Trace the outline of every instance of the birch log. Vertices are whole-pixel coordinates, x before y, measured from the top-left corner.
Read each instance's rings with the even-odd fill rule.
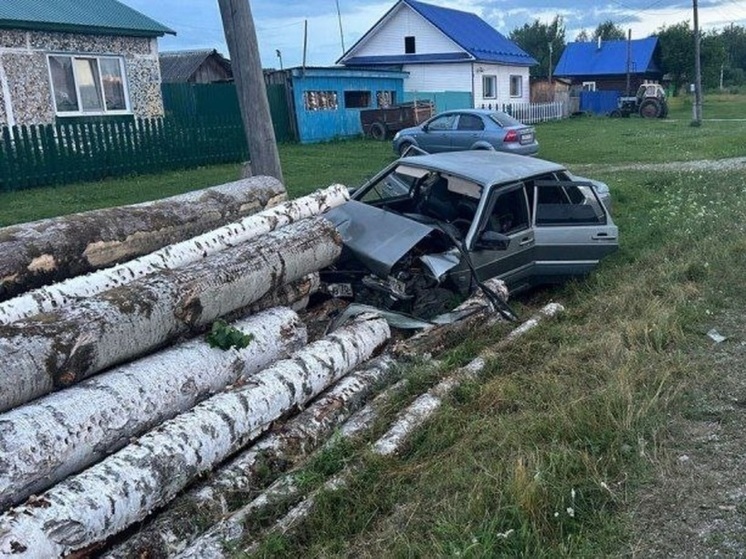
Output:
[[[249,305],[274,289],[331,264],[339,256],[341,242],[334,226],[322,218],[311,218],[265,235],[253,241],[222,252],[185,268],[151,275],[129,284],[80,301],[77,305],[0,327],[0,387],[0,412],[50,392],[54,387],[72,384],[106,368],[141,355],[194,328],[199,328],[232,311]]]
[[[195,340],[117,368],[80,384],[0,415],[0,510],[19,503],[30,495],[46,489],[71,474],[79,471],[126,445],[130,439],[191,408],[205,398],[287,356],[307,343],[305,327],[295,312],[277,307],[237,323],[233,326],[254,337],[247,348],[224,350],[210,347],[204,340]]]
[[[432,417],[442,404],[444,398],[464,381],[475,378],[484,368],[486,359],[499,357],[498,351],[535,327],[545,318],[550,318],[564,310],[560,304],[552,303],[545,306],[532,318],[516,328],[494,347],[486,350],[468,364],[453,373],[417,399],[400,413],[387,432],[371,445],[372,452],[383,456],[392,455],[400,451],[414,431]],[[286,497],[297,498],[300,493],[292,477],[284,482],[280,479],[252,502],[227,517],[190,545],[188,549],[178,555],[178,559],[216,559],[226,557],[224,550],[247,536],[247,518],[267,504],[283,502],[282,490],[286,490]],[[347,480],[354,470],[351,466],[332,478],[293,508],[267,531],[271,533],[284,533],[292,529],[310,514],[321,491],[334,491],[346,485]],[[366,423],[370,421],[371,413],[365,413],[368,405],[344,425],[363,417]],[[241,552],[248,555],[256,552],[259,545],[256,540]],[[378,396],[376,400],[386,397],[385,393]],[[356,427],[351,431],[360,431]]]
[[[393,360],[384,356],[367,363],[360,369],[346,376],[303,411],[215,472],[209,480],[178,497],[172,505],[130,538],[105,555],[106,559],[126,559],[130,557],[166,557],[182,551],[199,535],[200,527],[209,522],[216,522],[230,511],[226,499],[238,495],[249,495],[261,487],[261,483],[268,478],[267,467],[274,473],[297,464],[330,437],[336,428],[361,406],[380,384],[389,382],[396,373],[397,367]],[[183,513],[188,510],[199,511],[200,522],[196,523],[192,516]]]
[[[193,409],[167,422],[88,470],[57,485],[38,497],[0,517],[0,553],[20,557],[56,557],[85,547],[112,535],[143,518],[152,510],[169,502],[190,482],[240,448],[268,427],[272,422],[295,406],[302,405],[369,357],[388,339],[390,332],[384,320],[367,316],[356,323],[302,349],[292,359],[279,362],[248,380],[245,386],[210,398]]]
[[[338,184],[308,196],[284,203],[198,236],[163,248],[130,261],[86,275],[75,277],[22,294],[0,304],[0,324],[6,324],[44,312],[49,312],[75,302],[82,297],[90,297],[106,290],[124,285],[147,275],[167,269],[175,269],[198,261],[220,251],[255,238],[307,217],[319,214],[346,201],[349,197],[346,187]]]
[[[286,198],[284,187],[277,179],[270,177],[256,177],[146,203],[92,211],[7,227],[0,230],[0,301],[33,288],[109,266],[211,230],[281,202]]]

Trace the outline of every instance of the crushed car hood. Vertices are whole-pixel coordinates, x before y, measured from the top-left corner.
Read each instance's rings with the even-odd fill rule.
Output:
[[[341,234],[344,245],[351,253],[373,273],[384,278],[388,276],[393,266],[423,239],[436,230],[435,227],[410,219],[404,216],[352,200],[325,213],[324,217],[332,222]]]

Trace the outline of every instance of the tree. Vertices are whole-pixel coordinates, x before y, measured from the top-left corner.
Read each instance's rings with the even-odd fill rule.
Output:
[[[591,39],[586,29],[582,29],[575,38],[575,42],[589,42]]]
[[[674,25],[661,27],[656,34],[659,40],[661,52],[661,63],[663,72],[670,75],[674,89],[674,95],[678,95],[680,88],[693,74],[694,49],[693,42],[694,36],[687,20]]]
[[[717,31],[710,31],[703,34],[701,40],[701,63],[703,87],[707,89],[714,89],[719,87],[720,77],[720,72],[723,69],[727,59],[727,52],[722,35]]]
[[[617,40],[626,40],[626,33],[621,27],[616,25],[612,20],[607,20],[598,25],[598,26],[594,32],[593,38],[596,40],[601,39],[602,41]]]
[[[530,75],[534,77],[545,77],[549,76],[550,52],[550,43],[552,48],[551,62],[553,67],[559,59],[565,47],[565,29],[563,19],[557,14],[549,24],[543,23],[537,19],[531,24],[525,24],[521,27],[513,30],[509,36],[511,40],[536,59],[539,64],[530,68]]]
[[[726,57],[724,71],[726,85],[740,85],[746,82],[746,40],[746,28],[732,24],[722,30],[721,35]]]

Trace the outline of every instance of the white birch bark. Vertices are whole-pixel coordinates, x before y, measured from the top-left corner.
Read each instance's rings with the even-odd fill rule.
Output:
[[[514,330],[494,348],[485,350],[482,354],[419,397],[400,413],[388,431],[370,446],[373,453],[386,456],[399,452],[415,430],[432,417],[442,404],[445,397],[467,379],[474,379],[485,366],[485,359],[499,356],[497,350],[513,342],[537,326],[543,319],[552,317],[565,309],[559,304],[551,303],[543,308],[533,317]],[[215,559],[225,557],[225,547],[247,537],[245,519],[266,502],[282,500],[281,488],[283,483],[279,481],[272,486],[272,493],[267,495],[262,494],[251,503],[229,516],[192,544],[183,554],[179,555],[179,559]],[[319,489],[310,494],[269,529],[268,533],[284,533],[292,529],[310,514],[320,493],[324,491],[333,491],[344,486],[353,469],[349,467],[330,479]],[[258,549],[258,539],[242,550],[248,555]],[[284,484],[290,494],[297,492],[297,485],[290,480]],[[367,406],[349,421],[353,421],[359,415],[369,419],[377,414],[364,413]],[[378,397],[383,398],[386,392]]]
[[[205,398],[253,374],[302,347],[306,342],[306,330],[296,313],[288,309],[276,308],[233,324],[235,328],[254,337],[247,348],[225,350],[210,347],[204,340],[194,340],[112,370],[68,389],[48,396],[0,415],[0,511],[16,504],[92,464],[128,444],[130,439],[191,408]]]
[[[286,306],[295,311],[299,311],[304,310],[307,306],[311,295],[318,292],[320,285],[320,276],[318,272],[314,272],[303,277],[297,280],[281,286],[263,297],[248,307],[247,312],[240,311],[236,311],[236,316],[244,316],[247,314],[257,313],[267,309],[279,306]],[[232,316],[232,313],[225,316]]]
[[[249,379],[243,387],[211,397],[191,410],[167,422],[88,470],[62,482],[38,497],[0,517],[0,554],[11,554],[15,557],[56,557],[85,547],[112,535],[143,518],[153,509],[171,501],[186,485],[256,437],[275,420],[295,406],[302,405],[369,357],[388,339],[390,332],[384,320],[376,317],[365,317],[356,323],[304,348],[291,359],[279,362]]]
[[[97,210],[7,227],[0,229],[0,301],[36,287],[112,265],[211,230],[286,200],[286,193],[281,182],[271,177],[253,177],[232,183],[140,204]]]
[[[248,306],[275,289],[331,264],[340,254],[341,242],[334,226],[322,218],[309,218],[222,252],[187,267],[151,275],[131,283],[82,300],[76,305],[0,327],[0,387],[0,412],[50,392],[54,387],[72,384],[106,368],[146,353],[188,331],[201,328],[227,313]]]
[[[267,478],[267,469],[280,470],[295,465],[313,451],[372,394],[378,385],[389,382],[398,370],[394,361],[387,357],[381,357],[366,364],[360,369],[346,376],[295,417],[214,472],[209,480],[178,497],[173,504],[130,538],[105,555],[106,559],[124,559],[142,556],[169,556],[184,550],[199,533],[200,527],[190,516],[183,514],[184,510],[199,510],[200,526],[211,520],[215,523],[230,511],[225,496],[233,498],[238,494],[248,495],[260,488],[261,481]]]
[[[191,264],[218,252],[245,242],[305,218],[319,214],[346,201],[349,197],[346,187],[338,184],[308,196],[284,203],[193,238],[170,245],[130,261],[86,275],[75,277],[22,294],[0,304],[0,325],[64,307],[84,297],[90,297],[106,290],[124,285],[150,274]]]

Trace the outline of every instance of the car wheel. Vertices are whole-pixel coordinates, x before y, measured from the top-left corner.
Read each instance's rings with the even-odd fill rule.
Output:
[[[398,150],[398,155],[403,156],[406,151],[410,146],[414,145],[413,143],[408,141],[404,141],[399,145]]]
[[[384,141],[387,135],[387,131],[385,125],[379,122],[376,122],[371,125],[370,130],[370,136],[374,139],[380,141]]]

